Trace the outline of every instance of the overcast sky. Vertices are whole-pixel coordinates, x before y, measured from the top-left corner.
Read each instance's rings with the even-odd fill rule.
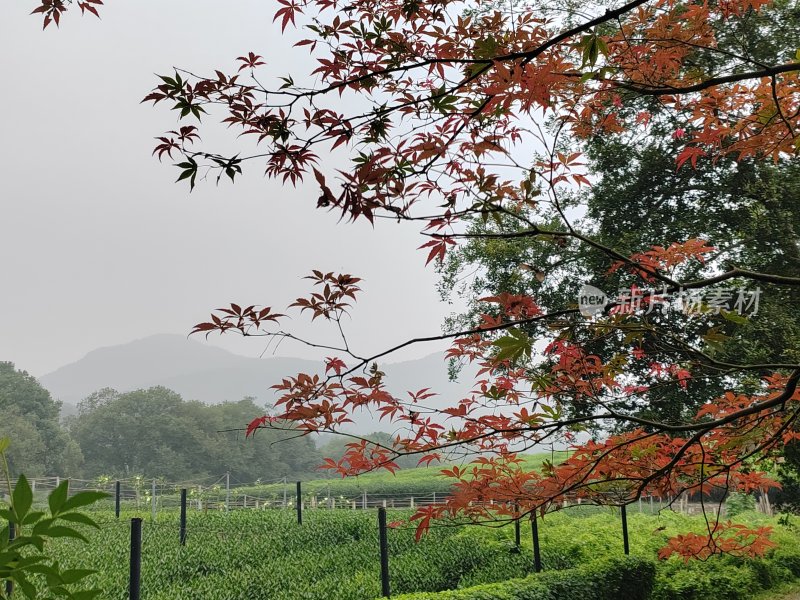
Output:
[[[190,195],[184,184],[174,184],[177,170],[150,157],[155,136],[175,126],[175,113],[138,103],[154,84],[154,73],[167,73],[174,64],[208,74],[212,68],[232,69],[235,57],[253,50],[287,73],[309,63],[302,51],[292,50],[271,21],[275,3],[251,0],[109,0],[100,20],[69,13],[58,31],[53,27],[42,33],[39,16],[28,16],[35,0],[8,0],[0,4],[0,62],[3,92],[0,96],[0,251],[3,257],[0,281],[0,360],[9,360],[37,376],[78,359],[94,348],[122,343],[157,333],[186,333],[214,307],[233,301],[284,307],[306,288],[300,277],[313,268],[349,272],[363,277],[365,294],[354,314],[350,339],[365,352],[377,351],[412,336],[438,333],[449,307],[439,302],[434,287],[437,277],[432,268],[425,268],[417,228],[384,223],[378,226],[337,224],[336,216],[315,210],[317,191],[312,183],[292,190],[262,177],[256,168],[234,185],[204,183]],[[243,354],[258,355],[262,349],[257,342],[224,338],[216,343]],[[283,345],[278,355],[307,356],[301,347]],[[441,347],[417,347],[401,357],[422,356]],[[294,319],[300,331],[311,331],[301,325],[308,319]]]

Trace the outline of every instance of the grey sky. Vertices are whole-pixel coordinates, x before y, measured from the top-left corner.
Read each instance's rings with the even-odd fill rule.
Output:
[[[450,308],[437,301],[433,268],[424,269],[417,227],[346,225],[314,208],[317,193],[312,183],[294,190],[263,178],[257,166],[236,185],[204,183],[190,195],[185,184],[174,185],[177,170],[150,157],[155,136],[175,126],[174,114],[138,102],[154,86],[154,72],[167,73],[173,64],[205,72],[217,67],[231,68],[237,55],[253,50],[288,73],[304,61],[303,50],[292,50],[272,21],[273,3],[261,1],[159,0],[110,0],[101,20],[69,14],[61,28],[42,32],[40,18],[28,15],[35,1],[15,0],[0,3],[0,63],[4,87],[0,99],[0,250],[4,259],[0,281],[0,360],[10,360],[37,376],[77,359],[90,350],[162,332],[187,332],[213,308],[231,301],[269,304],[282,309],[306,288],[300,277],[312,268],[347,271],[364,278],[365,295],[354,314],[351,341],[366,352],[379,350],[411,336],[436,333]],[[218,343],[243,354],[258,355],[260,343],[224,338]],[[283,345],[278,355],[309,356],[301,347]],[[417,347],[401,357],[421,356],[441,347]],[[309,331],[305,318],[294,320],[301,331]]]

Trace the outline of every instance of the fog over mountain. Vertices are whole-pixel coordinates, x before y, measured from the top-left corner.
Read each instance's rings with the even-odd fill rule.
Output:
[[[197,400],[207,403],[236,401],[250,395],[262,403],[273,402],[276,397],[270,387],[286,376],[303,372],[310,373],[321,372],[321,362],[296,358],[276,357],[255,358],[238,355],[219,348],[206,345],[180,335],[162,334],[148,337],[125,344],[93,350],[77,362],[67,365],[39,378],[40,382],[55,398],[64,402],[64,414],[74,412],[76,404],[91,393],[107,386],[122,392],[157,386],[170,388],[188,400]],[[441,395],[432,403],[438,406],[449,405],[468,392],[472,379],[464,372],[458,382],[449,382],[446,362],[442,353],[435,353],[421,359],[380,365],[387,387],[393,394],[407,398],[406,391],[428,387]],[[386,423],[381,424],[368,413],[355,414],[352,430],[364,433],[374,430],[392,428]]]

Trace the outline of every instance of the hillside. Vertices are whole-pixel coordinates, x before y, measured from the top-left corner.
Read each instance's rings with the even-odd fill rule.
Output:
[[[350,499],[358,498],[365,490],[374,497],[390,497],[408,495],[420,496],[435,493],[447,494],[454,480],[441,474],[442,469],[453,465],[447,464],[439,464],[434,462],[430,466],[402,469],[393,474],[385,470],[365,474],[355,477],[340,478],[332,476],[306,480],[303,484],[303,490],[305,494],[325,496],[329,495]],[[565,460],[570,454],[564,451],[556,451],[521,455],[526,469],[531,470],[539,469],[544,461],[550,461],[557,464]],[[238,488],[236,494],[246,494],[267,499],[282,497],[286,485],[281,482],[263,485]]]
[[[247,396],[253,397],[262,403],[274,401],[274,395],[269,388],[283,377],[301,372],[319,372],[319,362],[295,358],[278,357],[258,358],[242,356],[178,335],[161,334],[115,346],[96,349],[80,360],[41,377],[40,382],[55,398],[64,402],[64,413],[72,412],[79,401],[98,389],[110,387],[122,392],[155,386],[165,386],[177,392],[187,400],[197,400],[207,403],[216,403],[228,400],[235,401]],[[463,395],[469,390],[469,379],[464,377],[457,384],[448,380],[446,363],[442,354],[433,354],[421,359],[381,365],[386,377],[387,388],[396,395],[405,396],[406,391],[428,386],[440,394],[439,404]],[[379,423],[367,413],[355,414],[352,430],[366,433],[379,427]]]

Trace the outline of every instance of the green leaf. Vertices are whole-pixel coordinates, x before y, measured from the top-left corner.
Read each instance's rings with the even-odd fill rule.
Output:
[[[39,552],[44,552],[44,538],[38,535],[32,535],[27,538],[27,544],[36,547]]]
[[[157,76],[165,83],[170,87],[174,88],[179,87],[177,83],[174,79],[167,76]]]
[[[192,190],[195,186],[196,177],[198,169],[198,164],[193,158],[189,157],[187,162],[179,163],[175,165],[183,170],[176,182],[176,183],[188,178],[190,182],[190,190]]]
[[[69,486],[69,480],[65,480],[51,492],[48,498],[48,504],[52,515],[55,516],[61,509],[67,499]]]
[[[35,511],[27,514],[25,518],[22,521],[21,525],[29,525],[34,524],[40,520],[46,513],[39,511]]]
[[[87,525],[95,528],[100,529],[100,527],[92,518],[85,514],[77,512],[72,513],[67,513],[59,515],[58,519],[66,521],[79,523]]]
[[[60,526],[50,526],[46,532],[47,536],[54,538],[66,537],[78,539],[88,543],[88,539],[78,531],[70,527]]]
[[[497,360],[504,360],[508,359],[513,361],[525,357],[530,357],[532,350],[532,343],[528,335],[520,329],[511,329],[507,335],[496,340],[493,345],[500,349],[496,356]]]
[[[80,507],[87,506],[105,498],[110,497],[108,493],[96,491],[84,491],[76,494],[66,501],[60,509],[65,512],[73,510]]]
[[[25,595],[29,598],[37,598],[35,586],[21,573],[16,576],[17,583]]]
[[[65,584],[72,584],[77,582],[95,573],[97,571],[85,569],[69,569],[71,570],[66,570],[61,573],[61,578]]]
[[[32,535],[41,535],[45,534],[51,525],[55,522],[56,518],[49,518],[40,521],[36,523],[32,531]]]
[[[720,314],[727,320],[737,324],[744,324],[748,323],[748,318],[738,313],[733,311],[721,310]]]
[[[0,438],[0,453],[4,452],[9,446],[10,446],[11,442],[9,437],[4,437]]]
[[[34,556],[32,557],[27,557],[19,560],[16,564],[17,568],[24,568],[28,571],[44,574],[53,573],[58,573],[53,567],[42,563],[46,558],[42,556]]]
[[[25,475],[21,473],[13,491],[12,498],[13,510],[16,516],[15,523],[20,524],[31,508],[33,500],[33,493]]]
[[[497,41],[493,36],[490,35],[484,38],[476,40],[474,47],[474,57],[478,59],[493,59],[498,53],[499,49],[499,45]]]

